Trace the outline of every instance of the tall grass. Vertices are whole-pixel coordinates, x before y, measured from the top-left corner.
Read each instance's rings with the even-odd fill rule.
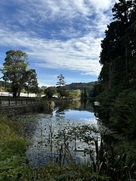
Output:
[[[18,123],[11,120],[6,116],[5,115],[1,115],[0,118],[0,180],[2,181],[11,180],[15,180],[21,176],[25,166],[25,152],[27,144],[26,140],[21,136],[17,134],[19,126]]]

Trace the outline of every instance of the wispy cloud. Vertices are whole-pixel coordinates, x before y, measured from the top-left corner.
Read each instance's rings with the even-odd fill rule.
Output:
[[[33,62],[38,67],[42,67],[56,69],[65,69],[76,70],[86,72],[91,75],[98,75],[100,70],[100,66],[98,60],[100,49],[100,43],[101,39],[95,39],[88,34],[87,36],[80,38],[74,38],[66,41],[42,39],[29,37],[28,34],[20,32],[15,32],[17,33],[6,31],[8,30],[0,30],[0,37],[1,41],[0,44],[2,45],[9,46],[14,49],[14,48],[21,47],[26,50],[26,51]],[[2,35],[7,35],[6,38]]]

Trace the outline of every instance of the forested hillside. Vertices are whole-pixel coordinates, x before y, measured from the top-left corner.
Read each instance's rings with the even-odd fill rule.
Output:
[[[92,98],[92,96],[94,93],[93,94],[94,90],[93,92],[94,88],[94,84],[95,86],[96,82],[91,82],[85,83],[79,82],[81,83],[73,83],[66,85],[65,86],[66,90],[73,90],[71,91],[76,90],[80,90],[81,92],[81,99],[86,99],[84,100],[91,98]]]
[[[119,0],[119,2],[115,4],[112,10],[113,14],[113,21],[109,24],[105,33],[105,37],[102,41],[101,46],[102,50],[100,56],[100,64],[103,65],[99,77],[98,82],[94,90],[97,97],[96,99],[101,102],[101,107],[99,111],[99,115],[107,125],[111,128],[120,132],[132,138],[136,138],[136,0],[132,1]]]
[[[65,86],[67,88],[65,89],[72,90],[78,90],[76,89],[84,90],[84,88],[89,89],[90,90],[94,88],[95,82],[91,82],[87,83],[72,83]]]

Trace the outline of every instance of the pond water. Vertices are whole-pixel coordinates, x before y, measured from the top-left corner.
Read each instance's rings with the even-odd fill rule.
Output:
[[[61,164],[64,164],[68,162],[74,162],[79,163],[83,162],[87,163],[90,156],[89,154],[91,150],[91,153],[95,155],[95,147],[94,140],[99,140],[100,134],[99,136],[98,130],[97,121],[94,115],[91,105],[88,105],[88,110],[80,104],[80,107],[71,108],[63,109],[58,107],[53,110],[51,114],[47,114],[43,113],[30,115],[26,116],[27,123],[26,127],[26,131],[29,138],[29,145],[26,153],[28,158],[29,162],[33,167],[44,166],[51,162],[57,162]]]

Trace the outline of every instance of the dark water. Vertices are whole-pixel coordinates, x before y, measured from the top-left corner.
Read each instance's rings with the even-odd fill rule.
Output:
[[[44,113],[36,114],[26,116],[27,124],[28,129],[26,131],[29,138],[29,145],[26,153],[30,164],[35,167],[42,166],[46,166],[50,162],[58,162],[62,164],[66,163],[68,159],[73,162],[79,162],[77,163],[83,162],[88,163],[88,157],[84,150],[94,149],[93,141],[88,142],[83,139],[89,137],[89,139],[93,137],[93,139],[99,139],[99,132],[93,131],[98,129],[97,121],[94,115],[93,108],[89,102],[86,106],[79,102],[74,105],[79,105],[77,106],[67,107],[67,109],[58,107],[53,110],[51,114]]]

